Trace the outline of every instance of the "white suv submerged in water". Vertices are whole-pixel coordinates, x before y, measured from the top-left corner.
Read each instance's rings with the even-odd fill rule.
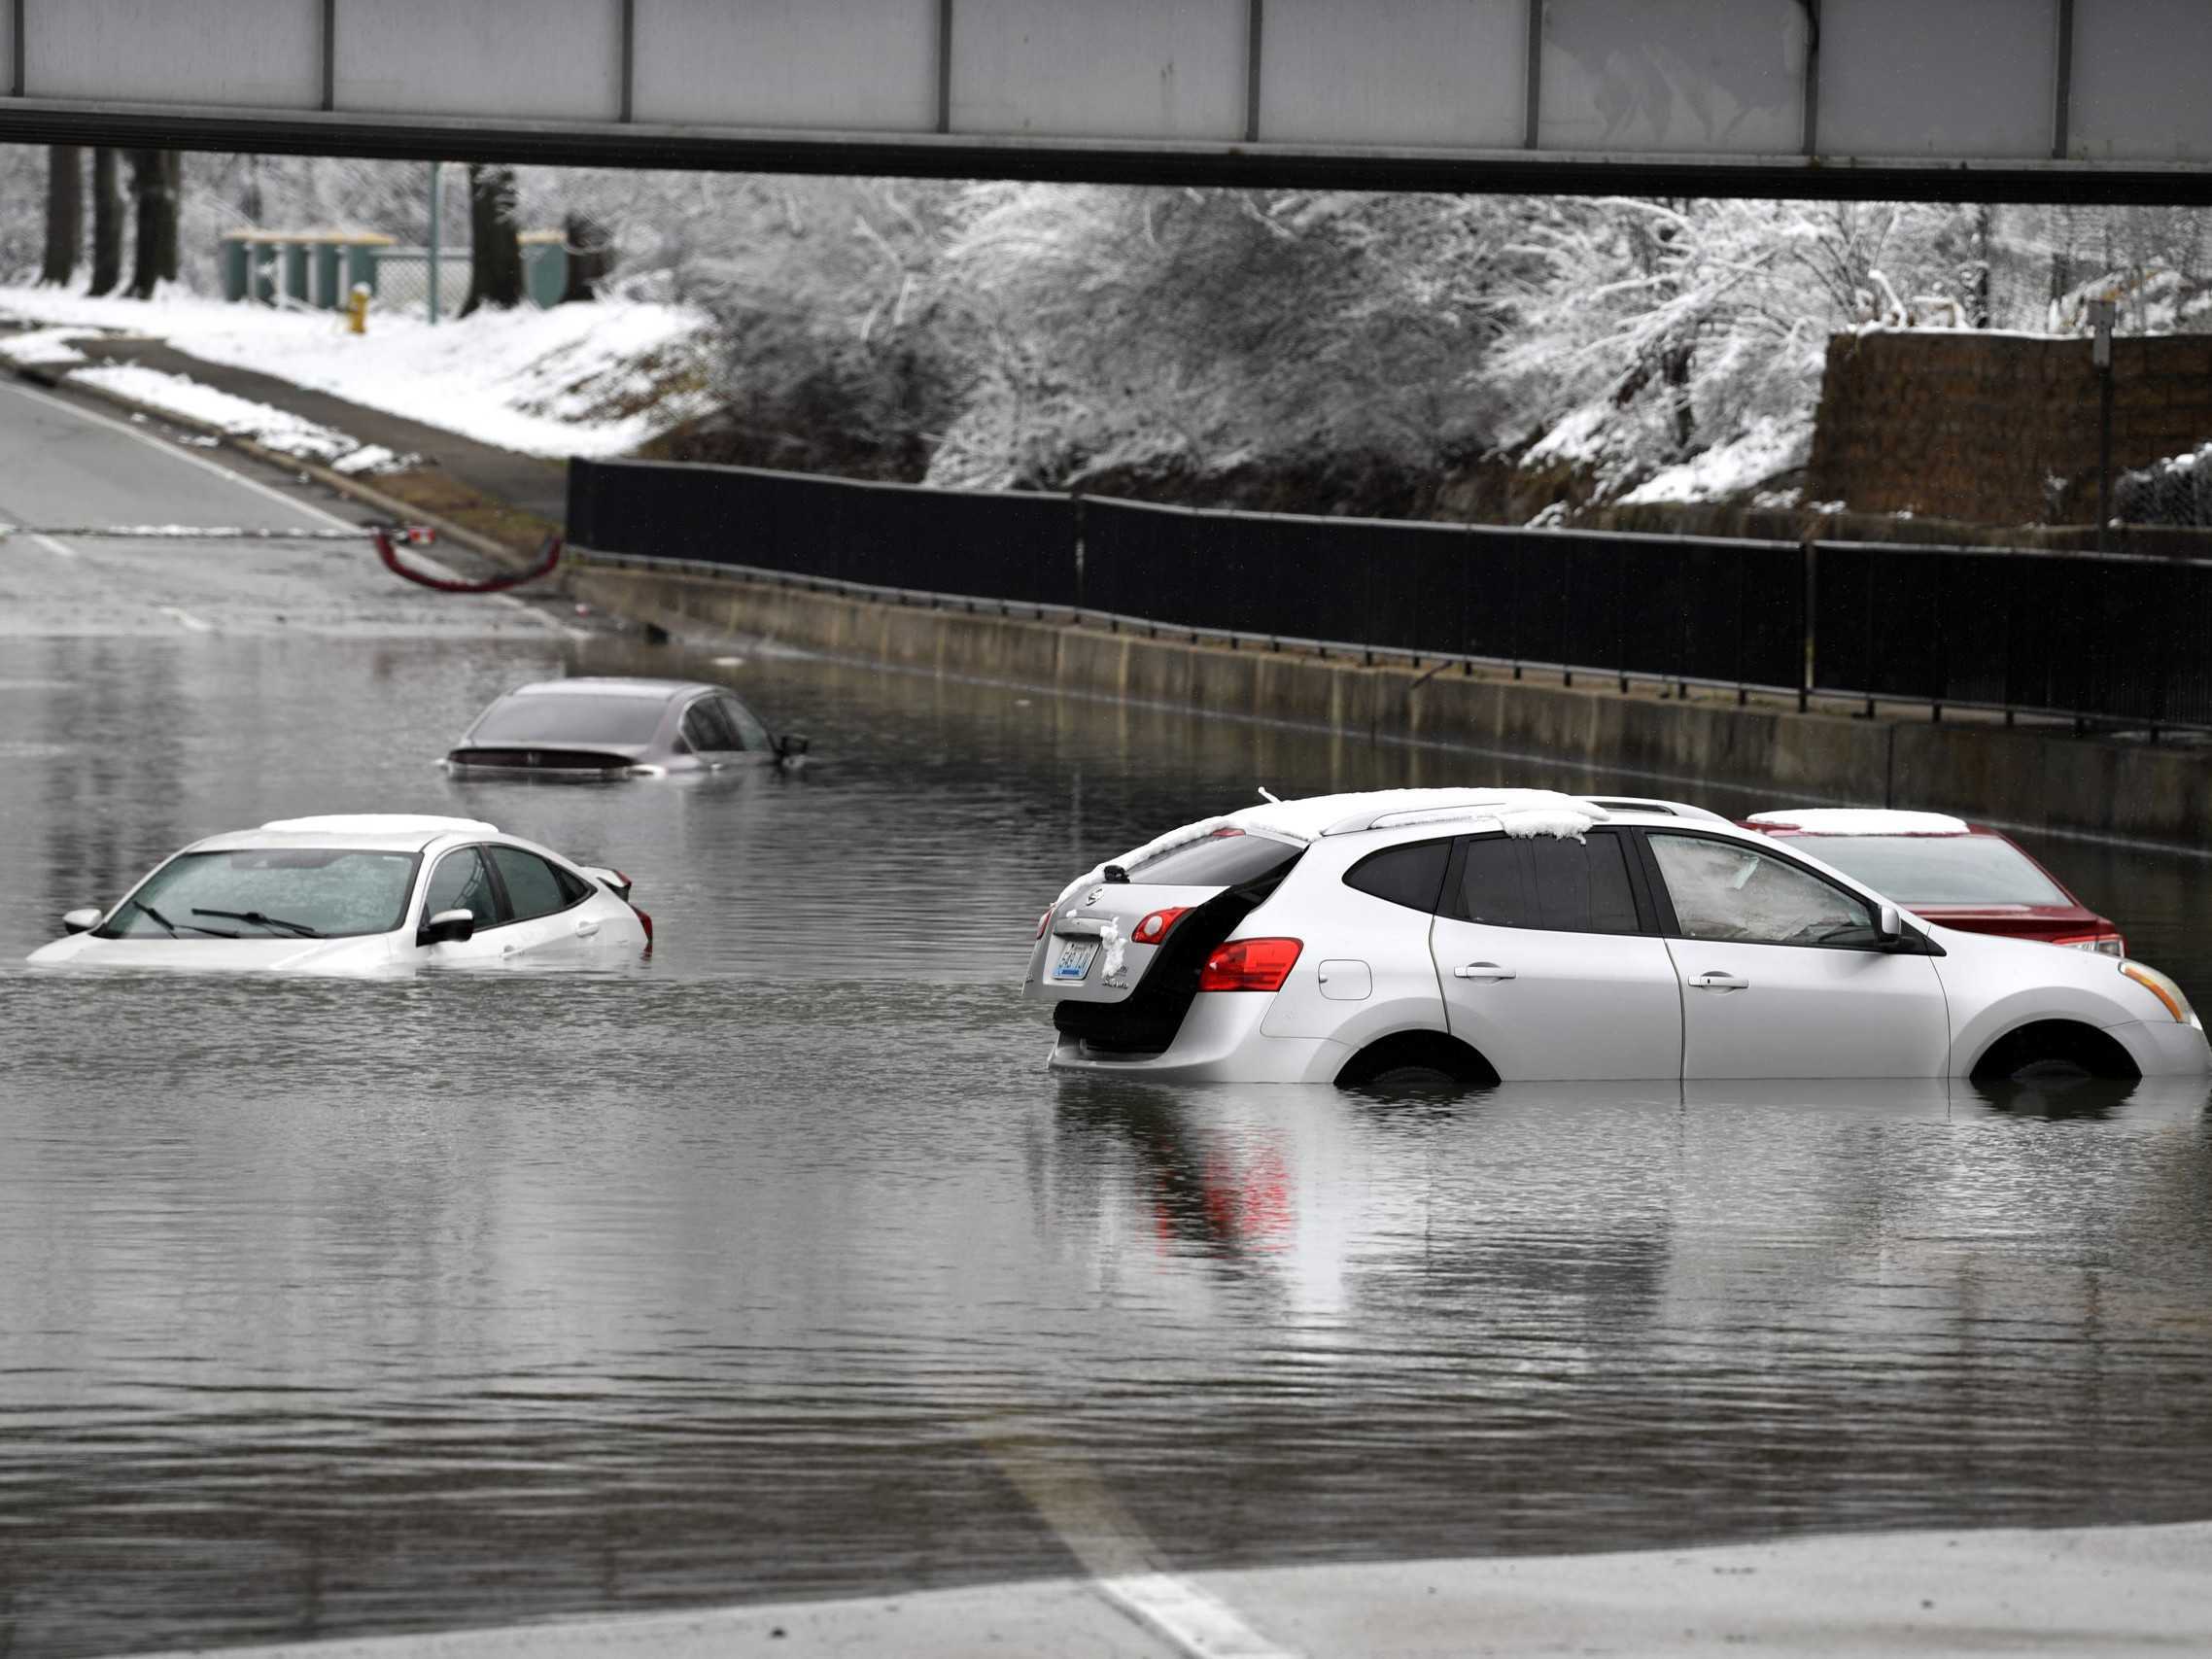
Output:
[[[1835,870],[1759,833],[1667,803],[1598,803],[1538,790],[1403,790],[1270,803],[1178,829],[1070,884],[1041,922],[1025,993],[1054,1005],[1056,1068],[1190,1081],[1364,1083],[1428,1072],[1461,1081],[1987,1077],[2059,1066],[2106,1076],[2199,1076],[2212,1069],[2203,1030],[2176,985],[2148,966],[1927,924]]]
[[[425,967],[576,965],[636,959],[650,944],[650,923],[628,900],[629,882],[619,872],[572,864],[556,852],[475,820],[390,813],[287,819],[205,839],[187,847],[147,876],[112,911],[75,910],[62,918],[70,934],[30,953],[31,964],[367,975],[402,973]]]

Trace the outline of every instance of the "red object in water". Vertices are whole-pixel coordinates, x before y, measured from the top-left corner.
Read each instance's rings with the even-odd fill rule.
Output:
[[[389,532],[380,526],[370,531],[381,561],[394,573],[416,584],[441,592],[459,594],[488,594],[507,590],[550,574],[559,565],[563,539],[557,535],[546,536],[537,563],[524,571],[508,572],[475,581],[434,577],[410,569],[400,562]],[[410,543],[416,539],[412,531],[406,533]]]

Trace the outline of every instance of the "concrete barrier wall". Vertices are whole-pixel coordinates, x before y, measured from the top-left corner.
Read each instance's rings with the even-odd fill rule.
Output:
[[[990,614],[893,605],[727,576],[593,565],[587,557],[570,572],[572,592],[612,611],[677,631],[761,638],[911,669],[1204,709],[1228,717],[1287,721],[1358,734],[1432,742],[1698,781],[1772,787],[1778,797],[1946,810],[1996,823],[2196,847],[2212,846],[2212,760],[2203,751],[2078,738],[2059,731],[1803,713],[1781,701],[1744,708],[1722,699],[1678,703],[1646,686],[1623,696],[1614,684],[1570,686],[1450,670],[1431,674],[1411,668],[1248,650]]]

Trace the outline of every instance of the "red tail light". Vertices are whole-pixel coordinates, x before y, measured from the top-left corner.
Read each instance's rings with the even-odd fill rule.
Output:
[[[1053,915],[1053,907],[1048,906],[1041,916],[1036,930],[1035,937],[1040,939],[1044,936]]]
[[[645,935],[645,948],[648,952],[652,949],[654,937],[654,925],[652,917],[640,908],[633,904],[631,907],[639,919]]]
[[[1230,941],[1212,952],[1200,974],[1199,991],[1278,991],[1296,962],[1302,949],[1301,941],[1286,938],[1262,938]]]
[[[2101,931],[2055,938],[2048,942],[2058,946],[2091,950],[2115,957],[2123,957],[2126,954],[2125,937],[2116,932]]]
[[[1176,923],[1192,907],[1171,907],[1148,914],[1136,925],[1131,935],[1132,942],[1152,946],[1159,945]]]

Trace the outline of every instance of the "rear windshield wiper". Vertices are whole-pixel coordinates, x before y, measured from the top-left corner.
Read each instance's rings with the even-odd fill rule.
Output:
[[[160,912],[151,905],[132,897],[124,902],[137,909],[159,924],[173,938],[179,936],[179,924],[174,923]],[[228,931],[206,928],[188,923],[183,925],[193,931],[220,937],[238,938],[236,934]]]
[[[244,921],[271,930],[286,929],[300,937],[319,938],[324,936],[319,930],[307,924],[270,916],[259,912],[233,912],[225,910],[194,907],[193,914]]]

